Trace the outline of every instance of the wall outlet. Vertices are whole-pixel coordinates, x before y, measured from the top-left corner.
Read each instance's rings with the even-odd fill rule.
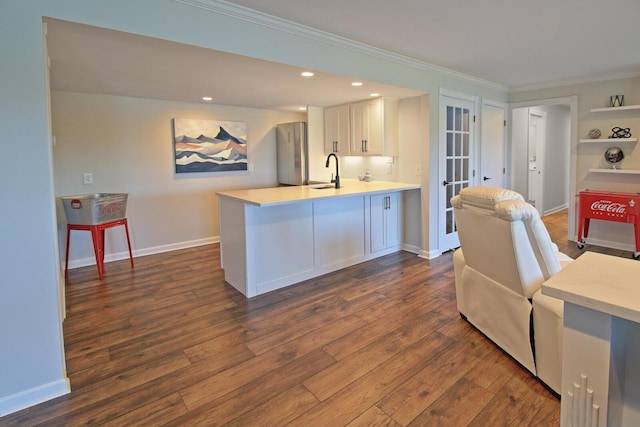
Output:
[[[92,173],[84,173],[83,176],[83,184],[85,185],[89,185],[93,184],[93,177]]]
[[[421,170],[420,166],[416,166],[416,175],[419,176],[421,175]]]
[[[248,166],[248,171],[250,172],[254,172],[254,165],[253,163],[249,163]]]

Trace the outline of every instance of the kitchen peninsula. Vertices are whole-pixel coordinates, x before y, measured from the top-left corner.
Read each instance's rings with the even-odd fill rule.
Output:
[[[341,188],[336,189],[327,185],[266,188],[218,192],[220,228],[221,262],[226,281],[248,298],[400,250],[402,237],[402,192],[419,189],[420,185],[392,182],[343,180]]]

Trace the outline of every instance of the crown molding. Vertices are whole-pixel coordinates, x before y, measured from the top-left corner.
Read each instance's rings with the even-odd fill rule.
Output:
[[[339,36],[267,14],[222,0],[172,0],[178,3],[196,7],[257,24],[270,28],[359,53],[386,60],[417,69],[430,72],[445,77],[457,79],[506,93],[510,90],[506,86],[419,60],[403,55],[398,54]]]
[[[543,83],[520,86],[510,88],[510,92],[514,93],[545,89],[568,86],[601,82],[606,81],[640,77],[640,71],[638,72],[611,74],[602,74],[586,76],[575,78]]]

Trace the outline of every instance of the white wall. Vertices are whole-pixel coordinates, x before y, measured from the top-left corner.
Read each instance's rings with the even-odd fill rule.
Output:
[[[53,92],[52,97],[52,114],[53,130],[57,142],[53,150],[55,197],[89,193],[116,192],[129,193],[127,214],[134,252],[141,255],[214,242],[219,240],[218,208],[216,191],[238,188],[272,187],[277,184],[276,169],[275,124],[306,119],[305,114],[203,104],[64,92]],[[247,126],[248,160],[253,172],[198,173],[175,174],[171,122],[173,118],[202,119],[245,122]],[[70,267],[96,263],[89,232],[71,231]],[[105,245],[106,259],[112,252],[128,258],[124,228],[108,229]],[[66,240],[66,219],[62,204],[58,199],[59,238],[62,256]],[[92,172],[94,185],[82,185],[83,172]]]
[[[512,173],[511,182],[511,188],[526,197],[528,193],[528,171],[527,167],[528,161],[527,155],[529,126],[528,127],[529,117],[529,108],[517,108],[512,111],[512,125],[511,129],[512,133],[511,146],[511,168]]]
[[[543,200],[544,214],[552,213],[567,207],[570,153],[570,111],[568,106],[560,105],[553,105],[540,108],[546,113],[544,160],[545,175],[543,191]]]

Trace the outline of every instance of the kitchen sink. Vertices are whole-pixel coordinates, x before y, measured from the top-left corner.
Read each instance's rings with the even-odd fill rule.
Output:
[[[319,184],[309,185],[310,188],[315,189],[324,189],[335,188],[335,184],[327,183],[329,184]]]

